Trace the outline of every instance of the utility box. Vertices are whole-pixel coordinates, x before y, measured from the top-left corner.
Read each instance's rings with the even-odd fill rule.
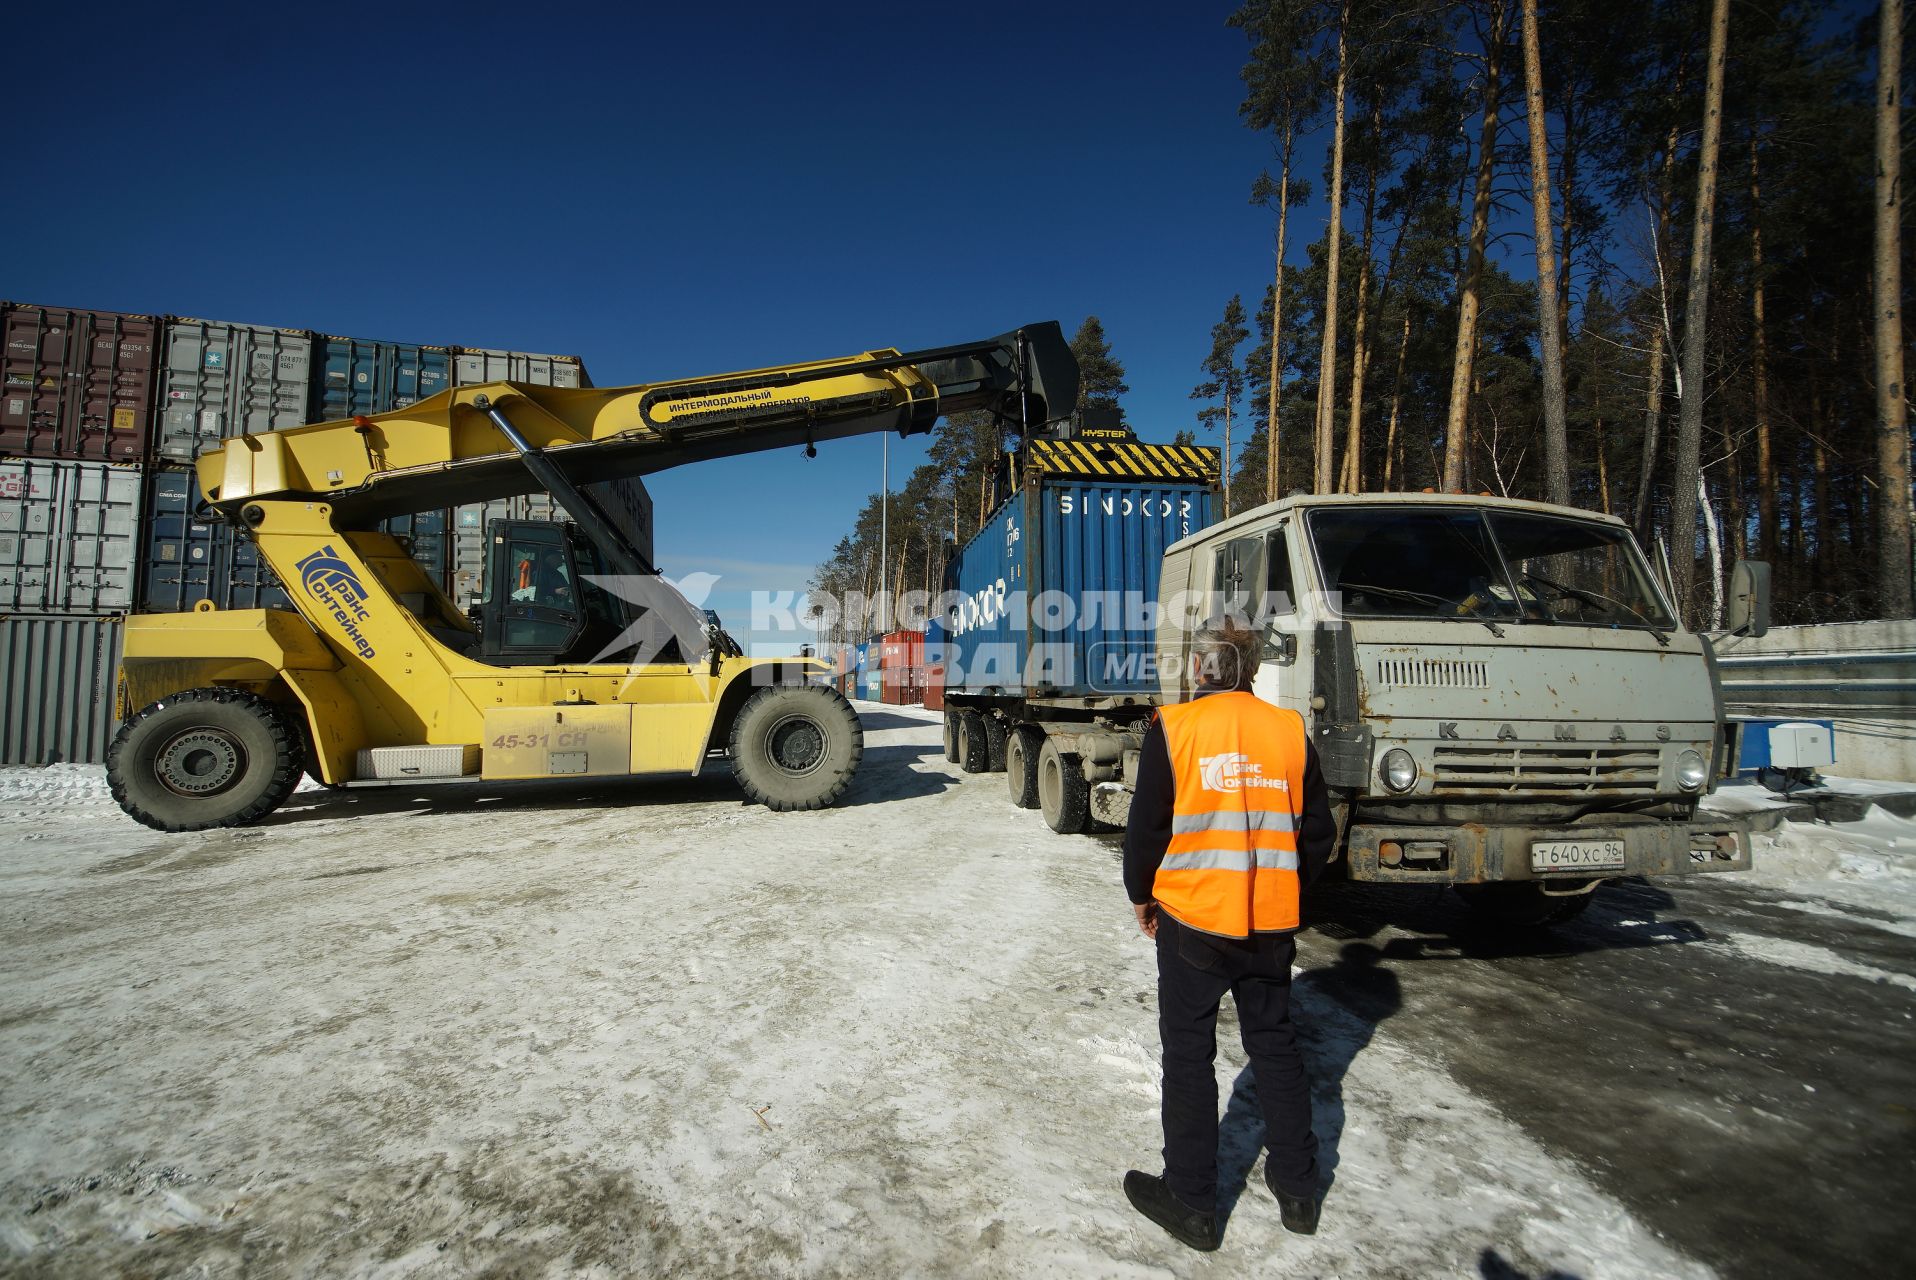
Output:
[[[1771,726],[1769,730],[1770,762],[1773,767],[1787,769],[1821,769],[1835,764],[1831,726],[1821,722],[1787,722]]]
[[[1759,773],[1765,769],[1815,769],[1834,765],[1834,725],[1832,721],[1786,720],[1731,717],[1728,724],[1736,731],[1736,773]]]
[[[361,780],[393,780],[411,778],[441,778],[466,776],[478,771],[481,752],[477,744],[460,745],[419,745],[361,749],[357,754],[356,777]]]

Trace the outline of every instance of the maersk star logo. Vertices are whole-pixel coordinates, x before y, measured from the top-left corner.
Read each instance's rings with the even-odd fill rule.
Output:
[[[661,575],[587,575],[585,581],[634,606],[635,620],[589,661],[597,664],[616,654],[630,653],[624,661],[636,667],[656,660],[668,642],[677,639],[681,659],[688,664],[699,662],[710,648],[706,633],[707,619],[703,606],[720,576],[697,571],[675,580]]]

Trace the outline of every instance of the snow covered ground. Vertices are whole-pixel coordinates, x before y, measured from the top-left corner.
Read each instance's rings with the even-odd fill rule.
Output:
[[[1228,1011],[1219,1044],[1227,1187],[1244,1185],[1217,1256],[1189,1254],[1129,1209],[1118,1186],[1126,1168],[1158,1169],[1154,960],[1125,903],[1111,841],[1061,838],[1006,802],[1002,776],[965,777],[943,762],[935,716],[867,705],[867,760],[847,801],[826,813],[779,815],[743,803],[724,771],[686,783],[299,793],[267,826],[169,837],[132,824],[113,807],[97,769],[0,770],[0,1272],[35,1275],[866,1275],[1705,1276],[1713,1272],[1666,1243],[1591,1178],[1378,1019],[1301,979],[1297,997],[1335,1177],[1316,1238],[1286,1235],[1256,1170],[1257,1126]],[[1758,878],[1813,912],[1916,919],[1915,824],[1876,817],[1838,832],[1792,824],[1758,848]]]
[[[1837,823],[1790,821],[1759,839],[1752,870],[1738,879],[1793,892],[1797,909],[1863,920],[1877,927],[1916,937],[1916,822],[1874,807],[1860,821]],[[1782,798],[1747,780],[1722,787],[1709,801],[1711,806],[1729,812],[1750,812],[1785,804]],[[1908,785],[1832,777],[1825,782],[1830,789],[1858,796],[1911,790]]]

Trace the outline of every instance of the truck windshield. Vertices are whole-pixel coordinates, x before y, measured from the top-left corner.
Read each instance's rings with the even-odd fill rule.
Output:
[[[1408,617],[1661,628],[1673,626],[1644,569],[1640,556],[1626,531],[1594,522],[1522,512],[1410,507],[1326,508],[1309,513],[1309,527],[1326,588],[1338,597],[1340,611],[1348,617]]]

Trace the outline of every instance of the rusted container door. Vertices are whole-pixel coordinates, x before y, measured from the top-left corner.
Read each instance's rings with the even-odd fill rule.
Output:
[[[0,453],[78,460],[137,462],[146,459],[150,443],[159,324],[151,316],[8,304],[0,318],[4,383],[0,388]]]

